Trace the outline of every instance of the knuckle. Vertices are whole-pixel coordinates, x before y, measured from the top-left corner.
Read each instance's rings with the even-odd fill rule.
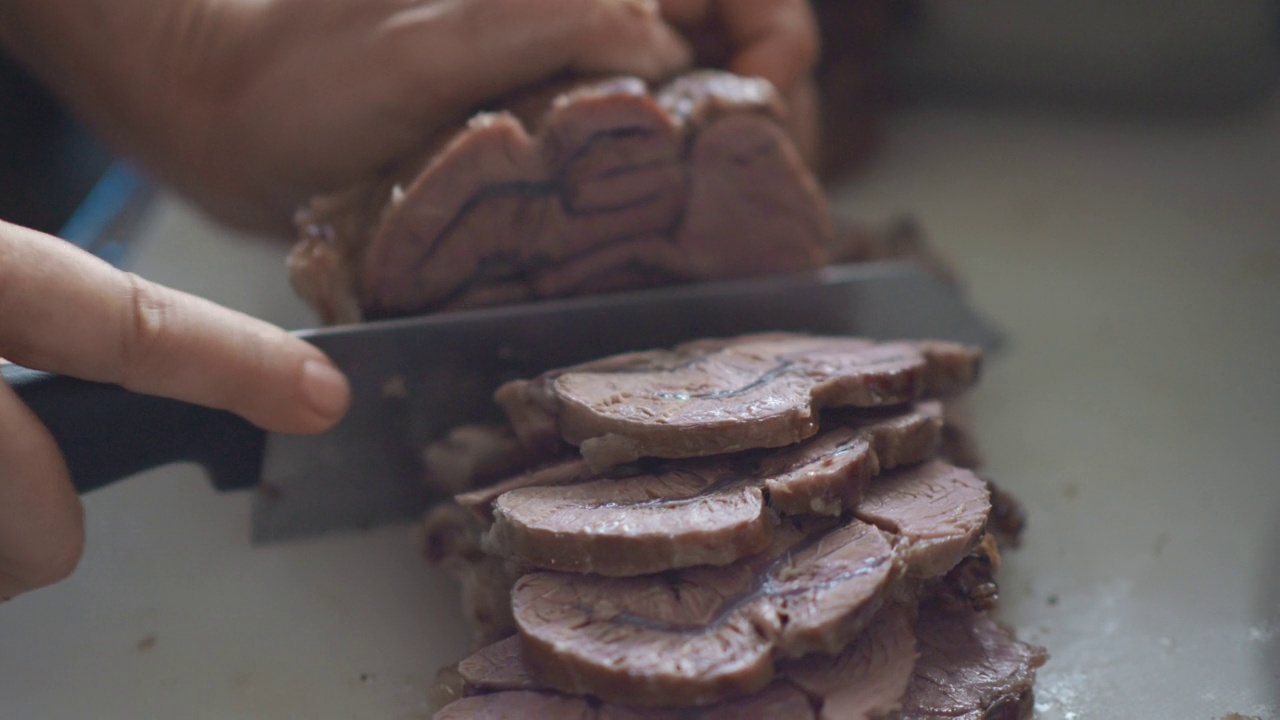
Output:
[[[131,387],[135,378],[145,373],[165,341],[168,331],[168,317],[172,310],[170,301],[151,283],[130,272],[127,276],[128,284],[127,303],[121,328],[120,351],[120,365],[117,382],[126,387]]]

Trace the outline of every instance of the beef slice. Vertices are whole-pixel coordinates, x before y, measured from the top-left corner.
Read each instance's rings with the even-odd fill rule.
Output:
[[[460,720],[464,718],[475,720],[561,720],[565,718],[587,720],[779,720],[810,720],[815,717],[810,700],[802,691],[786,683],[776,683],[750,696],[704,708],[658,708],[628,707],[599,702],[586,698],[541,691],[511,691],[468,697],[446,706],[433,717],[437,720]]]
[[[983,537],[991,508],[987,484],[970,471],[935,460],[921,465],[903,468],[882,478],[869,486],[854,511],[855,517],[877,526],[896,537],[910,575],[917,578],[930,578],[944,574],[962,560]]]
[[[577,446],[592,467],[603,468],[644,457],[687,458],[794,444],[817,433],[820,409],[843,407],[881,407],[914,401],[936,390],[955,393],[958,385],[976,380],[980,359],[979,350],[949,343],[879,343],[863,339],[773,333],[687,343],[670,350],[631,353],[544,374],[535,380],[506,383],[495,394],[520,438],[530,446],[554,446],[562,440]]]
[[[618,576],[639,575],[704,564],[724,565],[760,551],[769,543],[774,525],[769,508],[783,513],[836,515],[854,506],[868,481],[878,472],[929,458],[938,443],[942,408],[934,401],[878,413],[848,414],[832,420],[820,434],[796,446],[762,452],[662,463],[653,471],[617,475],[591,473],[579,459],[513,479],[500,494],[471,493],[465,502],[489,501],[492,524],[485,536],[486,550],[540,568]]]
[[[1020,642],[987,615],[948,604],[922,604],[915,627],[921,653],[908,688],[902,713],[903,720],[931,720],[939,718],[962,720],[1022,720],[1032,715],[1035,670],[1047,660],[1044,649]]]
[[[436,506],[427,513],[423,523],[423,552],[429,562],[442,568],[456,579],[460,586],[463,611],[474,629],[477,646],[487,644],[514,632],[514,620],[511,614],[510,591],[516,580],[526,570],[518,564],[501,557],[484,553],[481,548],[482,525],[471,513],[457,504],[445,503]]]
[[[837,655],[815,654],[785,663],[780,669],[781,674],[792,684],[802,689],[820,708],[818,720],[876,720],[889,717],[900,709],[918,656],[914,634],[911,625],[912,613],[901,605],[888,605],[879,612],[863,634]]]
[[[819,651],[837,653],[859,634],[899,577],[902,568],[886,537],[877,528],[854,520],[829,530],[830,524],[789,524],[779,529],[768,552],[719,568],[698,567],[672,573],[632,578],[609,578],[549,572],[532,573],[521,578],[512,591],[513,611],[523,644],[525,658],[542,684],[570,694],[590,694],[621,705],[706,705],[760,690],[775,677],[775,660]]]
[[[761,690],[736,699],[719,702],[709,706],[672,708],[625,706],[601,702],[593,698],[559,695],[563,700],[576,699],[581,705],[565,702],[551,704],[547,699],[550,689],[539,684],[521,658],[518,636],[510,638],[482,649],[444,673],[448,687],[437,689],[435,695],[453,703],[462,698],[473,698],[453,709],[447,717],[501,717],[496,714],[526,704],[526,718],[554,720],[553,711],[586,712],[588,717],[617,720],[763,720],[813,718],[824,720],[880,720],[899,710],[917,658],[910,608],[888,604],[873,618],[863,633],[836,655],[814,654],[779,664],[779,677]]]

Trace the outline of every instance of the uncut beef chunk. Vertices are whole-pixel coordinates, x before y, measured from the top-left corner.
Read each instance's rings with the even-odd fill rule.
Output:
[[[645,457],[686,458],[794,444],[817,433],[819,409],[842,407],[880,407],[912,401],[925,396],[949,396],[974,383],[980,367],[980,350],[951,343],[878,343],[864,339],[775,333],[687,343],[672,349],[625,354],[503,385],[495,394],[517,433],[528,446],[555,446],[562,441],[578,446],[586,461],[599,469]]]
[[[905,697],[902,720],[946,718],[961,720],[1021,720],[1032,716],[1034,672],[1048,657],[1042,648],[1021,643],[986,615],[950,604],[922,603],[915,628],[921,652]]]
[[[828,262],[825,248],[833,232],[824,196],[780,125],[781,103],[767,82],[714,72],[699,72],[652,92],[639,79],[627,78],[577,83],[570,89],[535,88],[508,103],[509,111],[480,113],[450,139],[437,139],[425,163],[409,161],[383,178],[332,197],[319,198],[298,215],[300,242],[289,260],[295,287],[330,323],[682,282],[814,268]]]
[[[537,571],[520,579],[512,592],[513,609],[528,665],[539,682],[563,692],[594,695],[612,703],[639,705],[705,705],[757,691],[774,679],[776,658],[795,657],[817,651],[836,653],[857,637],[901,575],[901,565],[884,534],[872,526],[852,520],[838,527],[790,524],[779,529],[769,550],[751,559],[720,568],[701,567],[655,576],[617,579]]]
[[[481,513],[493,521],[485,537],[486,551],[542,568],[617,576],[639,575],[704,564],[723,565],[763,550],[771,541],[774,523],[770,509],[787,514],[835,515],[852,508],[873,476],[902,464],[926,461],[937,447],[941,422],[941,403],[927,402],[908,408],[876,413],[848,414],[825,421],[826,430],[798,445],[770,451],[751,451],[737,455],[658,463],[656,468],[599,474],[591,473],[579,459],[511,480],[500,495],[482,491],[460,499],[466,504],[479,499]],[[562,481],[572,474],[576,482],[566,486]]]

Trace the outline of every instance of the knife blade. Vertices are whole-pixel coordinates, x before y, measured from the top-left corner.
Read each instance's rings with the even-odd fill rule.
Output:
[[[84,493],[159,465],[186,460],[202,464],[218,490],[255,489],[252,529],[254,543],[280,541],[416,518],[436,499],[422,481],[421,451],[456,425],[501,419],[492,393],[502,382],[619,352],[670,346],[689,339],[775,330],[890,338],[938,338],[980,345],[991,351],[1000,345],[1001,337],[949,284],[910,262],[881,261],[828,267],[817,272],[685,285],[300,331],[296,334],[323,349],[350,379],[353,400],[347,416],[331,430],[315,437],[265,433],[234,415],[173,400],[135,394],[123,389],[2,364],[0,372],[58,440],[77,490]]]
[[[620,352],[670,346],[691,339],[777,330],[830,334],[853,334],[876,338],[930,338],[960,341],[993,350],[1002,342],[998,332],[966,304],[955,288],[911,262],[880,261],[827,267],[818,272],[703,283],[428,316],[306,332],[301,335],[325,351],[352,381],[353,403],[348,416],[328,434],[318,437],[270,435],[261,479],[267,491],[254,498],[253,535],[255,542],[279,541],[321,533],[336,528],[367,527],[383,522],[418,517],[433,499],[422,481],[421,453],[428,443],[459,424],[501,419],[491,396],[502,382]]]

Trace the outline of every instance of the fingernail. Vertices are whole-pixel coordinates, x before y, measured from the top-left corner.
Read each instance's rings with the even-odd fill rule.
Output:
[[[324,418],[335,418],[344,413],[349,403],[350,390],[344,375],[329,363],[319,360],[308,360],[304,362],[302,383],[304,392],[313,409]]]

